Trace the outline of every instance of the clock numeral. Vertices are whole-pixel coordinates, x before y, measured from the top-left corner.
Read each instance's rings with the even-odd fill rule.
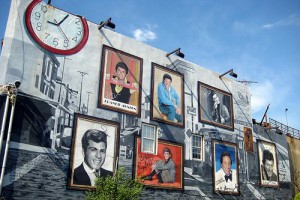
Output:
[[[49,33],[45,33],[46,35],[45,39],[46,39],[51,35]]]
[[[75,23],[76,25],[80,25],[80,19],[78,18],[74,19],[76,20]]]
[[[58,38],[54,38],[53,41],[53,45],[56,47],[58,45],[59,39]]]
[[[41,15],[41,13],[39,12],[35,12],[35,19],[38,20],[40,19]]]
[[[38,31],[41,31],[42,27],[42,23],[40,22],[38,22],[36,28]]]
[[[81,36],[80,35],[82,34],[82,30],[80,28],[77,33],[77,35]]]
[[[76,36],[71,39],[75,42],[77,42],[77,36]]]
[[[47,6],[43,5],[41,5],[41,11],[45,13],[47,12]]]
[[[69,45],[68,41],[69,42],[68,40],[64,40],[64,45],[63,45],[66,49]]]

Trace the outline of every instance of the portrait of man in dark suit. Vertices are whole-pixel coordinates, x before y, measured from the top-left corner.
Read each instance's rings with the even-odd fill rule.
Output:
[[[259,163],[260,169],[259,167],[260,177],[260,182],[261,186],[268,187],[273,187],[278,188],[279,186],[279,176],[277,160],[276,152],[277,152],[275,143],[269,142],[270,141],[257,140],[258,149]]]
[[[72,140],[68,178],[68,183],[67,185],[68,189],[89,190],[96,188],[96,182],[97,178],[103,178],[111,176],[116,172],[116,164],[119,154],[119,136],[120,124],[116,122],[108,120],[76,113],[74,115],[74,122]]]
[[[234,131],[233,102],[232,94],[226,91],[214,87],[198,81],[198,94],[199,102],[198,100],[199,117],[199,121],[217,126]]]
[[[101,177],[112,176],[113,172],[102,168],[103,163],[105,162],[107,145],[107,136],[105,132],[95,129],[88,129],[84,134],[82,138],[82,148],[84,159],[81,165],[77,167],[74,171],[73,183],[80,185],[89,185],[94,186],[96,177]]]
[[[277,175],[275,174],[273,170],[274,166],[274,157],[272,153],[267,149],[266,148],[263,152],[263,164],[261,165],[262,179],[262,180],[273,181],[278,181]]]

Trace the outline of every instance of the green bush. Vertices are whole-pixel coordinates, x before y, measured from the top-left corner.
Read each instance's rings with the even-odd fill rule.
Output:
[[[297,193],[294,198],[294,200],[300,200],[300,193]]]
[[[143,189],[143,185],[136,179],[132,180],[131,178],[127,177],[125,171],[124,167],[121,167],[114,176],[105,177],[97,178],[95,182],[96,190],[94,191],[90,191],[86,192],[86,199],[89,200],[135,200],[139,199]]]

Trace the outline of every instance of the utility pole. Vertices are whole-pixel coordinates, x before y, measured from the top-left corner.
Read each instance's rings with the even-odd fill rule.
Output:
[[[82,78],[81,79],[81,84],[80,93],[79,106],[79,112],[80,110],[81,102],[82,94],[82,90],[83,76],[88,75],[88,73],[80,71],[76,71],[79,72]]]
[[[87,92],[88,94],[87,107],[87,112],[88,114],[89,106],[89,100],[90,94],[94,94],[91,92]]]
[[[72,59],[65,57],[64,57],[62,69],[61,83],[63,83],[64,74],[65,62],[66,58],[68,60],[72,60]],[[61,96],[61,91],[62,85],[60,85],[59,95],[58,99],[58,103],[60,104]]]
[[[286,107],[285,111],[286,119],[287,133],[289,132],[288,129],[288,124],[287,113],[288,109]]]

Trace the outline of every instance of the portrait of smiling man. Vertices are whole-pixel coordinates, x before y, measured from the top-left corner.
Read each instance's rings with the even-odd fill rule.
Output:
[[[272,153],[267,149],[266,148],[263,152],[263,164],[261,165],[262,179],[262,180],[269,181],[277,181],[277,176],[274,172],[274,157]]]
[[[232,169],[232,159],[230,153],[226,151],[223,151],[221,155],[220,161],[221,167],[216,173],[215,178],[216,176],[216,190],[227,191],[237,192],[237,180],[237,174],[235,169]]]
[[[74,171],[73,184],[94,186],[96,177],[103,177],[112,176],[114,172],[102,168],[106,158],[107,140],[107,134],[103,131],[95,129],[89,129],[84,133],[81,141],[82,143],[82,152],[84,160]]]
[[[276,152],[276,146],[274,143],[262,140],[258,140],[257,143],[258,147],[259,165],[260,180],[260,184],[265,187],[279,187],[279,176]]]
[[[239,170],[238,157],[238,144],[220,140],[212,139],[213,155],[213,182],[213,189],[214,193],[226,194],[239,195],[240,193],[239,179],[239,175],[238,168]]]

